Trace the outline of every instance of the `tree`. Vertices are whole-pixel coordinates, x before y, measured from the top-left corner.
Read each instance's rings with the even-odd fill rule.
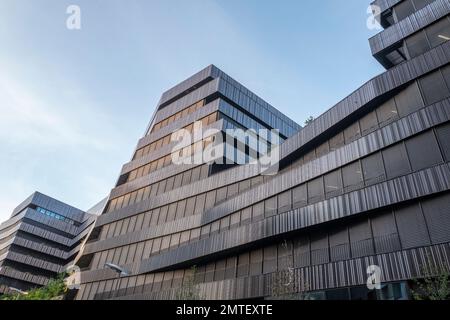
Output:
[[[422,271],[423,277],[419,279],[414,280],[415,285],[415,289],[411,291],[414,300],[450,300],[450,274],[448,269],[442,266],[433,266],[431,265],[427,266],[425,265],[421,267]],[[429,262],[434,260],[428,259]]]
[[[182,287],[176,292],[176,300],[203,300],[199,292],[199,288],[198,287],[195,283],[195,276],[197,272],[197,268],[196,266],[192,266],[190,270],[188,271],[189,273],[184,279]]]
[[[66,275],[62,273],[55,279],[50,280],[46,286],[40,288],[36,288],[29,291],[27,293],[7,294],[1,297],[0,296],[0,300],[52,300],[63,299],[64,294],[68,291],[64,280]]]
[[[313,122],[314,121],[314,117],[310,116],[305,120],[305,123],[304,121],[305,126],[307,126]]]

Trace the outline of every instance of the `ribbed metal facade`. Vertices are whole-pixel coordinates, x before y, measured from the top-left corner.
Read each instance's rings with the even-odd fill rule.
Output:
[[[15,209],[10,219],[0,225],[0,294],[12,292],[11,288],[24,291],[45,285],[73,263],[84,241],[93,227],[96,215],[87,213],[42,194],[37,191]]]
[[[178,299],[194,280],[197,297],[211,299],[281,298],[302,298],[305,292],[315,299],[398,299],[407,297],[408,280],[423,276],[426,267],[450,267],[450,40],[449,0],[379,0],[373,3],[382,11],[379,19],[385,29],[369,41],[373,54],[388,70],[369,81],[303,128],[298,125],[214,66],[210,66],[163,94],[144,137],[140,139],[131,161],[123,166],[118,182],[111,192],[107,208],[98,219],[79,263],[83,270],[77,299]],[[212,165],[173,165],[167,160],[174,147],[168,136],[178,129],[188,127],[197,121],[222,131],[228,128],[279,129],[281,137],[279,172],[265,176],[263,167],[255,163],[217,169]],[[368,266],[380,266],[383,289],[373,293],[366,287]],[[119,277],[104,264],[114,263],[127,270],[129,276]]]

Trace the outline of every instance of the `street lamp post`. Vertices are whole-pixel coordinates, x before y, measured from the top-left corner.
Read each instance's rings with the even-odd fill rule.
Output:
[[[110,269],[117,273],[118,277],[117,280],[116,289],[115,287],[116,294],[118,294],[119,284],[120,286],[120,281],[121,277],[125,277],[130,275],[130,273],[125,269],[115,264],[111,263],[107,262],[109,263],[105,263],[105,267]]]

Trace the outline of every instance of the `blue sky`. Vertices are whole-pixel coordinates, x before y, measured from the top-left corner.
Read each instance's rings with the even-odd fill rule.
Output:
[[[366,27],[368,1],[361,0],[283,1],[239,0],[57,0],[1,0],[0,5],[0,161],[0,222],[11,214],[12,209],[36,189],[81,209],[87,209],[107,195],[117,179],[121,166],[129,160],[137,142],[143,133],[162,92],[210,64],[214,64],[300,124],[310,115],[318,116],[382,70],[371,56],[367,39],[376,32]],[[67,30],[66,25],[66,8],[73,3],[81,7],[81,30]]]

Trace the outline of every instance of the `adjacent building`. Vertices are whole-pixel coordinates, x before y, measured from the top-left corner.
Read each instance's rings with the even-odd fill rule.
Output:
[[[10,219],[0,225],[0,294],[27,290],[45,285],[72,264],[88,234],[94,225],[96,215],[84,212],[38,192],[35,192],[15,209]]]
[[[380,23],[385,29],[369,40],[373,55],[388,70],[369,81],[303,128],[214,66],[210,66],[163,94],[146,133],[139,141],[131,160],[124,165],[104,211],[97,221],[78,264],[83,269],[78,299],[181,299],[188,293],[202,299],[262,299],[266,298],[331,299],[407,299],[411,279],[423,277],[428,271],[450,267],[450,37],[450,0],[378,0],[372,4],[380,8]],[[247,161],[239,165],[212,163],[173,164],[174,154],[181,152],[171,134],[183,128],[192,134],[196,122],[202,122],[202,130],[217,128],[211,140],[207,134],[191,144],[207,148],[231,133],[225,129],[255,129],[259,145],[245,138],[224,145],[226,150],[241,149],[246,160],[256,150],[258,161]],[[381,290],[370,290],[366,284],[370,275],[376,276],[377,266],[380,271]],[[265,135],[259,129],[278,129],[280,146]],[[264,159],[276,155],[279,161],[270,163],[268,171]],[[120,275],[104,264],[113,264],[125,271]],[[190,156],[194,151],[185,144],[182,158]]]

